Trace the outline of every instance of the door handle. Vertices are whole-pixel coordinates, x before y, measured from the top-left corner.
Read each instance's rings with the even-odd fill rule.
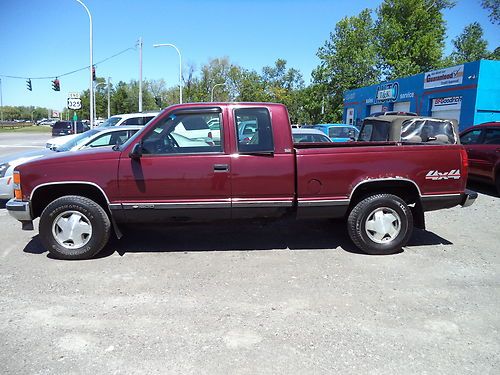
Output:
[[[496,151],[498,153],[500,153],[500,148],[497,148]]]
[[[227,164],[215,164],[214,167],[214,172],[228,172],[229,170],[229,165]]]

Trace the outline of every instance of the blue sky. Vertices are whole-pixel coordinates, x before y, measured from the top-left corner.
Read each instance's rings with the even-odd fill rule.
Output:
[[[382,1],[352,0],[305,0],[297,1],[261,0],[248,1],[226,0],[203,1],[199,0],[171,1],[149,0],[84,0],[93,15],[94,31],[94,61],[101,60],[134,45],[140,36],[144,39],[143,62],[143,78],[148,79],[165,79],[169,87],[178,83],[178,56],[173,48],[152,48],[154,43],[173,43],[182,51],[183,65],[192,64],[199,68],[211,58],[227,56],[234,63],[260,72],[263,66],[271,65],[279,58],[287,59],[289,67],[299,68],[308,84],[311,72],[319,63],[315,53],[329,36],[335,25],[341,18],[358,14],[364,8],[376,8]],[[54,76],[86,66],[89,61],[89,21],[83,7],[74,0],[0,0],[0,75],[25,76]],[[82,71],[61,79],[61,92],[52,91],[50,80],[32,80],[33,92],[26,91],[26,81],[2,77],[3,105],[30,105],[61,109],[65,106],[67,92],[88,89],[88,72]],[[480,7],[480,0],[458,0],[456,7],[445,12],[448,30],[447,54],[451,51],[451,40],[459,34],[467,24],[477,21],[483,26],[490,50],[500,45],[500,29],[488,21],[488,13]],[[138,79],[139,61],[137,50],[131,50],[97,66],[97,76],[112,77],[113,83]]]

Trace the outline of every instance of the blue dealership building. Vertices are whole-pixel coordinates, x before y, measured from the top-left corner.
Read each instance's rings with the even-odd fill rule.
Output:
[[[472,125],[493,121],[500,121],[500,61],[480,60],[472,62],[428,72],[347,91],[344,94],[344,100],[343,119],[346,124],[360,125],[362,119],[376,112],[394,111],[415,112],[419,115],[458,120],[460,131]]]

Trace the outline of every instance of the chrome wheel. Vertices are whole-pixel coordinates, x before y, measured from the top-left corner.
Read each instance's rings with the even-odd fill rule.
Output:
[[[379,207],[370,213],[367,218],[365,226],[366,233],[371,240],[377,243],[382,244],[390,242],[398,236],[401,230],[401,219],[398,213],[392,209],[387,207]]]
[[[89,219],[82,213],[77,211],[65,211],[57,216],[52,225],[52,234],[57,243],[67,249],[74,249],[83,247],[89,242],[92,236],[92,226]]]

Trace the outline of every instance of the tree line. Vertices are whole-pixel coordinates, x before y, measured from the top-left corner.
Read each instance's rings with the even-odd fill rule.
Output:
[[[466,26],[461,34],[452,40],[453,50],[450,55],[445,55],[446,24],[443,11],[456,5],[454,0],[386,0],[376,9],[365,9],[355,16],[344,18],[338,22],[326,41],[316,52],[321,63],[313,70],[310,84],[306,86],[300,70],[287,66],[287,60],[279,59],[272,65],[263,67],[260,72],[247,69],[231,62],[228,57],[213,58],[199,68],[192,64],[183,67],[183,102],[210,102],[213,86],[222,83],[214,89],[214,101],[257,101],[282,103],[288,106],[292,123],[307,123],[338,122],[342,120],[343,93],[347,90],[374,84],[378,82],[416,74],[457,64],[483,59],[500,59],[500,46],[490,51],[484,38],[482,26],[476,22]],[[179,102],[179,86],[168,87],[164,79],[143,81],[143,111],[154,111]],[[110,85],[110,99],[111,114],[136,112],[138,108],[138,82],[133,80]],[[96,89],[96,117],[107,118],[107,89],[104,78],[97,77],[97,82],[102,84]],[[482,0],[481,5],[489,11],[491,23],[500,24],[500,2],[496,0]],[[83,108],[77,112],[79,118],[88,118],[89,108],[89,90],[81,93]],[[20,110],[21,116],[26,116],[26,110]]]

